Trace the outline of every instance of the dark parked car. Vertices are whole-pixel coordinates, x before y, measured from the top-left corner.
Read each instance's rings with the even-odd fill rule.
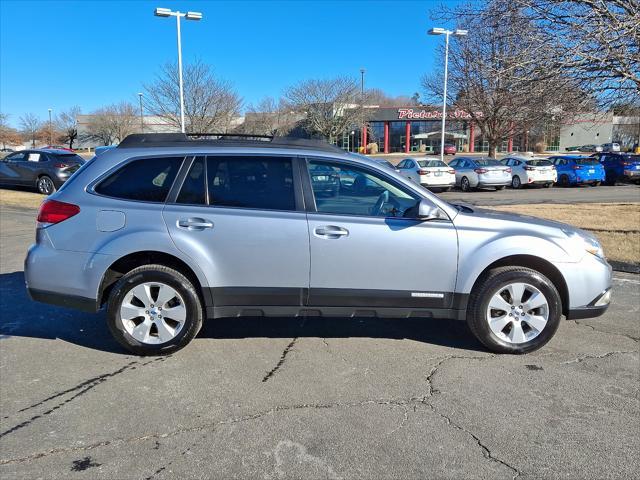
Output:
[[[42,194],[49,195],[53,193],[84,163],[84,159],[78,155],[64,150],[44,149],[26,150],[13,153],[0,160],[0,185],[35,187]]]
[[[605,172],[605,183],[609,185],[613,185],[618,181],[631,181],[640,184],[640,155],[634,154],[625,154],[613,152],[604,152],[593,155],[593,157],[598,159],[604,168]]]

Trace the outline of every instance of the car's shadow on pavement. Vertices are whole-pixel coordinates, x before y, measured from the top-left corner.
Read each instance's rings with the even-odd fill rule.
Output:
[[[395,319],[367,318],[325,318],[321,317],[287,318],[244,317],[207,320],[195,341],[202,338],[219,339],[315,337],[320,338],[345,338],[352,337],[394,339],[407,339],[437,345],[468,350],[487,351],[472,335],[464,322],[423,318]],[[104,310],[94,315],[87,313],[35,302],[28,297],[24,281],[24,273],[20,271],[0,275],[0,342],[11,337],[25,337],[47,339],[58,339],[88,348],[115,353],[129,354],[112,337],[106,324]]]

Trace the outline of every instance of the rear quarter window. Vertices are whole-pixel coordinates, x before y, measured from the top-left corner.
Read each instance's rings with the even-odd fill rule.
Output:
[[[133,160],[120,168],[98,184],[94,189],[97,194],[123,199],[152,202],[164,202],[173,183],[184,157],[161,157],[159,158],[149,158]]]

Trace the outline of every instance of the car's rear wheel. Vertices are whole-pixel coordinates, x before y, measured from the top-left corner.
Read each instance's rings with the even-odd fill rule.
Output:
[[[467,177],[462,177],[460,185],[463,192],[469,192],[471,189],[470,183]]]
[[[545,345],[553,336],[558,328],[562,312],[561,298],[553,283],[546,277],[537,271],[522,267],[500,267],[489,272],[478,282],[471,294],[467,310],[467,321],[471,330],[481,343],[494,352],[519,354],[531,352]]]
[[[39,177],[36,183],[36,185],[38,192],[44,195],[49,195],[53,194],[56,190],[55,184],[49,176],[44,175]]]
[[[114,286],[110,294],[107,309],[107,320],[109,328],[115,338],[123,347],[138,355],[158,355],[167,354],[181,349],[196,336],[202,325],[203,311],[199,296],[190,280],[176,270],[160,265],[145,265],[128,272]]]
[[[517,189],[519,189],[521,186],[521,181],[518,175],[514,175],[516,176],[513,176],[511,184],[512,188]]]
[[[565,174],[564,174],[560,176],[559,180],[559,184],[563,187],[569,187],[570,185],[570,181],[569,177]]]

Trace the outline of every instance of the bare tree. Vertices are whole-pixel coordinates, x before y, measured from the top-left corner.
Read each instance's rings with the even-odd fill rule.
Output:
[[[303,122],[305,130],[311,134],[319,136],[332,141],[355,126],[363,123],[363,110],[362,106],[364,102],[361,95],[360,84],[349,76],[323,80],[307,80],[289,88],[284,95],[290,109],[306,116]]]
[[[419,94],[415,93],[411,96],[402,95],[398,96],[393,96],[386,94],[382,89],[369,89],[365,91],[365,105],[375,105],[383,107],[411,106],[419,104]]]
[[[552,48],[545,60],[550,67],[561,66],[570,75],[579,82],[584,90],[594,92],[601,104],[607,106],[630,97],[640,95],[640,0],[513,0],[513,4],[521,8],[523,12],[536,26],[544,36],[544,41]]]
[[[97,110],[91,114],[88,123],[88,136],[93,139],[99,141],[105,145],[109,145],[121,142],[127,135],[137,132],[138,120],[135,108],[132,104],[125,102],[120,102]]]
[[[33,148],[35,148],[36,142],[42,139],[43,128],[43,124],[39,118],[35,115],[31,113],[28,113],[19,118],[20,127],[20,131],[25,139],[31,142]]]
[[[78,136],[78,117],[81,112],[80,106],[74,106],[68,110],[60,113],[56,118],[55,125],[59,133],[58,138],[68,145],[71,150],[74,142]]]
[[[9,125],[8,120],[10,115],[5,113],[0,113],[0,142],[2,145],[2,149],[7,148],[6,146],[7,144],[14,145],[22,142],[19,134],[17,130]]]
[[[494,0],[471,15],[471,7],[464,5],[453,10],[452,14],[462,22],[461,27],[468,28],[470,33],[468,37],[454,37],[450,45],[448,103],[467,112],[471,120],[478,125],[485,139],[489,144],[489,156],[495,156],[498,145],[509,137],[529,130],[533,125],[553,122],[585,108],[590,99],[581,89],[579,83],[560,68],[552,68],[543,60],[551,54],[552,47],[544,43],[545,33],[539,31],[534,23],[508,0]],[[440,74],[424,76],[422,83],[426,93],[433,99],[441,99],[443,82]],[[441,59],[445,53],[440,49]]]
[[[270,97],[266,97],[255,105],[250,105],[245,114],[245,120],[239,130],[243,133],[261,135],[265,135],[282,136],[287,135],[296,124],[303,119],[303,116],[289,109],[283,101],[278,101]]]
[[[242,102],[240,97],[228,82],[215,77],[210,66],[199,61],[185,66],[183,70],[185,117],[185,131],[192,133],[225,133],[230,127],[233,119],[238,116]],[[157,76],[155,82],[144,86],[145,91],[146,107],[149,112],[162,118],[178,130],[181,126],[180,111],[179,83],[177,65],[169,63],[165,65]]]

